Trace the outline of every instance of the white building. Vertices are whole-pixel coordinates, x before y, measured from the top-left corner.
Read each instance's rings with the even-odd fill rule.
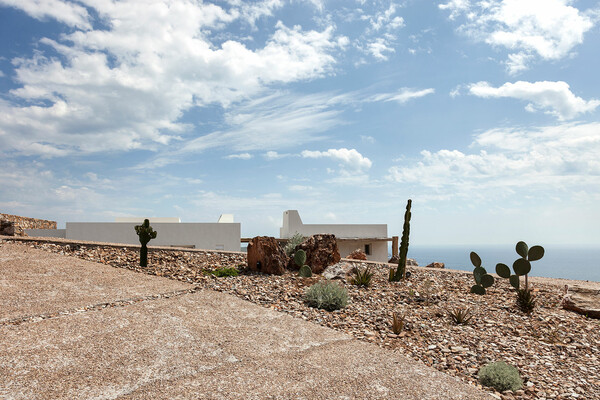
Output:
[[[233,222],[233,214],[222,214],[217,223],[181,223],[179,218],[149,218],[153,230],[157,232],[157,237],[150,242],[149,246],[159,246],[182,247],[211,250],[240,251],[241,229],[241,224]],[[56,230],[42,230],[36,229],[24,231],[30,236],[60,237],[68,239],[101,242],[131,244],[139,244],[139,240],[134,227],[143,223],[144,217],[127,217],[125,218],[117,218],[115,222],[66,222],[66,229]]]
[[[342,258],[346,257],[354,250],[359,249],[365,252],[368,260],[380,262],[387,262],[388,258],[388,241],[392,241],[387,236],[387,224],[305,224],[303,223],[297,210],[288,210],[283,213],[283,225],[280,229],[280,238],[291,238],[295,233],[299,233],[305,236],[310,236],[316,234],[335,234],[339,251]]]

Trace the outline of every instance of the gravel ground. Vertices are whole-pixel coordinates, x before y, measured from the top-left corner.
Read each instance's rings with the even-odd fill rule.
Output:
[[[244,253],[150,249],[148,269],[137,266],[138,254],[135,248],[86,244],[51,243],[42,240],[27,242],[29,246],[154,275],[164,276],[195,284],[199,287],[229,293],[254,303],[350,334],[361,340],[375,343],[384,348],[401,349],[404,354],[444,372],[476,385],[479,368],[490,362],[503,360],[518,368],[525,383],[524,388],[516,392],[498,393],[488,389],[495,397],[503,399],[600,399],[600,321],[564,310],[560,306],[564,288],[563,281],[532,279],[538,306],[531,315],[524,315],[515,306],[515,295],[507,280],[501,279],[483,296],[470,294],[469,289],[474,282],[470,274],[410,267],[411,279],[397,283],[388,282],[388,264],[371,264],[375,273],[370,288],[359,288],[342,280],[349,293],[349,305],[342,310],[331,312],[310,308],[303,303],[305,289],[323,277],[301,278],[292,272],[278,277],[246,272]],[[470,309],[473,316],[468,325],[455,325],[447,312],[457,308]],[[236,277],[216,278],[205,271],[231,266],[240,267],[242,274]],[[392,332],[391,324],[393,312],[404,316],[405,326],[399,336]]]

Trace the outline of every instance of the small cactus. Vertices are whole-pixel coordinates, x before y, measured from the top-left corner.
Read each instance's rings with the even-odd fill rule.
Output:
[[[476,284],[471,287],[471,293],[482,295],[486,294],[486,288],[492,286],[494,283],[494,277],[487,273],[486,269],[481,266],[482,263],[480,257],[474,252],[470,252],[470,258],[472,263],[475,267],[473,273]]]
[[[511,274],[510,268],[506,264],[498,263],[496,266],[496,273],[503,278],[508,278],[510,283],[517,291],[517,305],[523,312],[528,314],[532,312],[535,306],[535,299],[528,285],[528,274],[531,270],[531,261],[536,261],[540,259],[544,256],[545,251],[543,247],[538,245],[529,248],[525,242],[519,241],[516,245],[516,251],[521,257],[516,260],[513,264],[514,274]],[[525,275],[525,288],[520,288],[520,277]]]
[[[312,276],[312,272],[311,268],[308,265],[304,265],[300,267],[298,274],[299,276],[304,278],[308,278]]]
[[[157,232],[153,230],[149,223],[149,219],[145,219],[142,225],[135,226],[136,232],[139,237],[139,240],[141,244],[140,253],[140,267],[147,267],[147,253],[148,255],[147,243],[152,239],[157,238]]]
[[[296,251],[294,255],[294,262],[298,267],[302,267],[306,262],[307,256],[305,251],[301,249],[300,249]]]
[[[516,252],[522,257],[513,262],[513,269],[516,274],[511,274],[510,268],[506,264],[498,263],[496,266],[496,272],[500,277],[509,279],[510,283],[516,290],[520,290],[520,276],[525,276],[525,290],[529,290],[528,281],[528,274],[531,269],[531,261],[536,261],[542,258],[545,252],[543,247],[538,245],[528,248],[528,246],[525,242],[521,241],[516,244]]]
[[[298,249],[294,255],[294,262],[299,268],[299,276],[304,277],[311,277],[312,275],[312,270],[310,266],[306,265],[305,264],[307,257],[306,253],[303,249]]]

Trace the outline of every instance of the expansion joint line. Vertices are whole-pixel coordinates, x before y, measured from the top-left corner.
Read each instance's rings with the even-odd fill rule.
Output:
[[[65,310],[50,313],[19,317],[6,320],[0,320],[0,327],[9,325],[13,326],[33,322],[38,322],[42,320],[57,318],[68,315],[80,314],[85,312],[102,310],[107,308],[120,307],[124,307],[136,303],[174,297],[180,296],[197,292],[201,290],[201,286],[195,286],[193,288],[152,295],[136,297],[127,299],[122,299],[111,302],[105,302],[87,306]]]

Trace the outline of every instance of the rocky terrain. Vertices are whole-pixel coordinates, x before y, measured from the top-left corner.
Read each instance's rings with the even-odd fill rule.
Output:
[[[538,305],[531,315],[524,315],[515,306],[515,295],[507,280],[500,279],[482,296],[468,293],[473,281],[471,274],[414,267],[407,267],[412,275],[408,280],[395,283],[388,282],[388,264],[370,264],[375,273],[371,287],[361,289],[341,279],[349,294],[349,305],[342,310],[331,312],[311,308],[303,303],[304,290],[323,277],[301,278],[291,271],[279,276],[251,272],[246,267],[246,255],[242,253],[166,250],[150,250],[148,267],[143,269],[138,266],[138,250],[134,247],[106,246],[29,241],[22,244],[53,252],[155,275],[168,277],[197,285],[198,289],[210,289],[228,293],[258,304],[353,335],[357,338],[394,351],[399,351],[419,361],[478,386],[477,375],[478,369],[489,362],[503,360],[517,367],[525,383],[523,390],[500,393],[487,389],[494,397],[504,399],[600,399],[600,321],[561,309],[563,286],[537,281],[533,284]],[[467,325],[456,325],[448,315],[450,310],[469,308],[473,317]],[[224,267],[238,267],[242,273],[238,276],[218,278],[206,272]],[[392,332],[392,313],[403,316],[404,328],[398,335]],[[367,266],[363,261],[353,261],[359,266]]]

